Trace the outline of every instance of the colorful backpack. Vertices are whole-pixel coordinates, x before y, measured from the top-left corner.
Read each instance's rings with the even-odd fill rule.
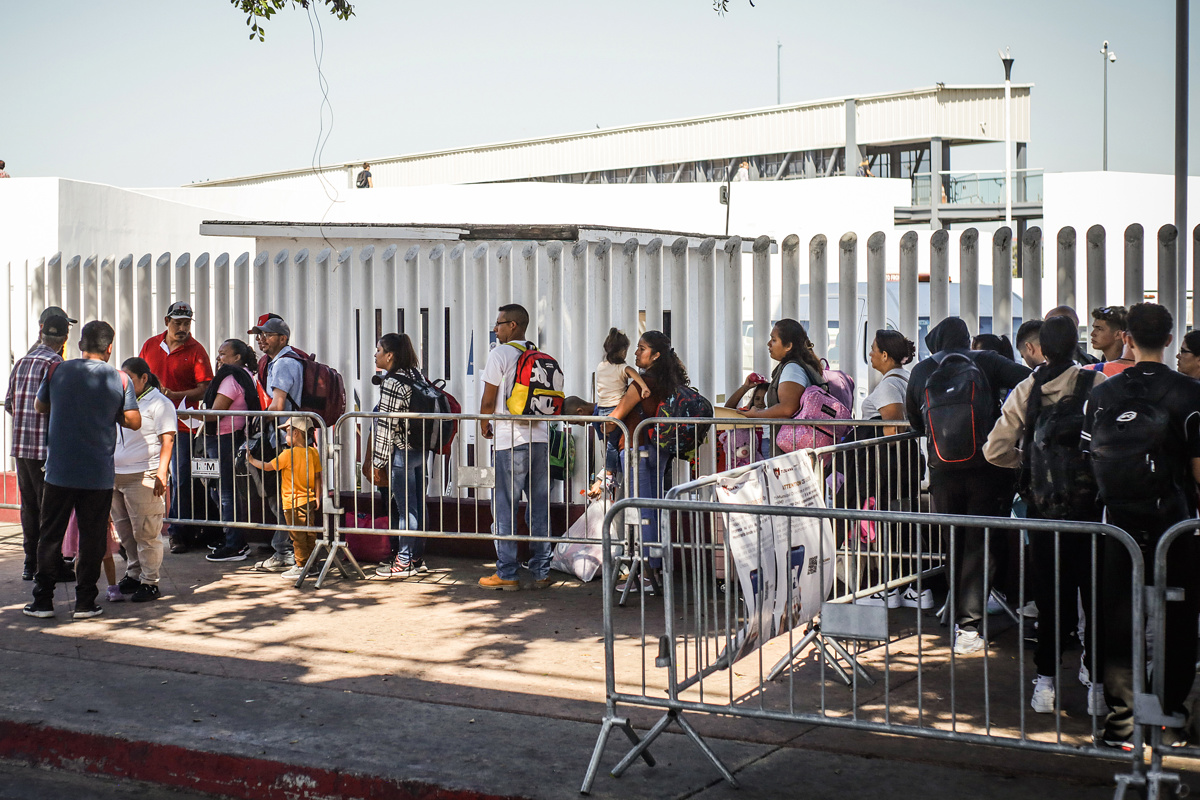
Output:
[[[510,415],[556,416],[561,414],[564,400],[564,376],[561,368],[555,359],[539,350],[531,343],[507,342],[521,353],[516,363],[514,382],[506,404]]]
[[[707,439],[711,423],[659,423],[649,429],[649,442],[671,456],[692,460],[699,446]],[[693,387],[680,385],[668,399],[660,404],[656,416],[668,418],[711,418],[713,414],[712,404]]]
[[[564,481],[574,467],[575,461],[575,441],[569,430],[564,430],[562,425],[553,422],[549,427],[548,461],[550,480]]]

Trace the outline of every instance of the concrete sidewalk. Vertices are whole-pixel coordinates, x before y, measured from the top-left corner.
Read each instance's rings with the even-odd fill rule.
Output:
[[[56,620],[38,621],[20,615],[31,585],[20,581],[19,530],[5,527],[0,536],[0,757],[68,769],[114,775],[233,797],[576,797],[599,730],[604,694],[599,585],[566,582],[546,592],[488,593],[472,585],[488,568],[482,563],[442,560],[422,582],[332,581],[325,588],[296,590],[276,575],[252,572],[249,562],[213,565],[198,554],[166,557],[162,600],[152,604],[106,603],[103,617],[72,623],[69,599],[60,588]],[[836,796],[906,785],[937,796],[1009,797],[1026,792],[1051,797],[1109,797],[1120,764],[817,727],[708,718],[692,718],[752,797]],[[655,743],[656,768],[638,762],[619,780],[605,774],[625,752],[623,735],[612,736],[593,795],[597,797],[723,797],[733,792],[687,738],[671,732]],[[637,609],[629,609],[622,623],[636,632]],[[633,711],[641,731],[655,715]]]

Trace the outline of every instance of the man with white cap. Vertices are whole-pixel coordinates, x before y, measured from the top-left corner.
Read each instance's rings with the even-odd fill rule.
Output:
[[[162,384],[162,393],[178,407],[196,408],[214,375],[209,357],[203,345],[190,334],[194,313],[188,302],[176,301],[168,307],[164,320],[166,331],[147,339],[139,353]],[[207,503],[207,493],[203,487],[194,486],[191,477],[192,431],[187,421],[180,419],[172,467],[173,480],[170,518],[194,519],[193,506],[198,506],[203,511]],[[169,528],[171,553],[185,553],[196,541],[199,531],[196,526],[171,524]]]
[[[46,440],[49,418],[35,409],[36,395],[43,379],[53,366],[63,361],[62,355],[72,321],[61,308],[53,306],[46,309],[40,317],[38,341],[25,356],[17,360],[13,366],[4,405],[5,409],[13,418],[13,434],[10,454],[15,460],[21,505],[20,516],[23,533],[24,557],[23,580],[32,580],[37,566],[37,546],[40,527],[41,501],[44,488],[44,470],[47,453]]]

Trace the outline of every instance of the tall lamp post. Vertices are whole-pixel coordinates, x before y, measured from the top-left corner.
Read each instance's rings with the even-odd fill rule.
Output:
[[[1107,156],[1108,145],[1107,136],[1107,71],[1109,63],[1115,63],[1116,59],[1115,52],[1109,50],[1109,43],[1106,39],[1102,45],[1101,51],[1103,60],[1103,69],[1104,73],[1103,88],[1103,150],[1102,169],[1106,172],[1108,167]]]
[[[1014,61],[1007,47],[1002,51],[997,51],[1004,66],[1005,72],[1005,103],[1004,107],[1005,127],[1005,225],[1012,231],[1012,164],[1013,150],[1011,128],[1011,72]]]

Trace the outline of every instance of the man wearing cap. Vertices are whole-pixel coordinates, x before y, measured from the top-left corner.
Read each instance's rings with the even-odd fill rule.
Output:
[[[266,314],[259,317],[258,323],[247,332],[255,336],[257,346],[269,360],[262,382],[269,400],[268,411],[298,411],[303,388],[303,356],[290,345],[290,328],[282,318],[274,314]],[[282,572],[296,565],[293,537],[284,530],[277,530],[272,539],[273,555],[254,566],[259,571]],[[278,492],[268,492],[267,501],[277,520],[283,520],[286,515],[280,506]]]
[[[16,361],[13,367],[4,404],[5,410],[13,417],[13,434],[10,454],[15,459],[21,504],[20,516],[23,533],[24,557],[23,580],[32,580],[37,564],[37,548],[40,526],[41,502],[44,486],[44,469],[47,452],[46,441],[49,417],[36,411],[35,401],[38,388],[52,366],[63,361],[62,356],[71,321],[60,308],[51,306],[41,314],[38,340],[28,354]]]
[[[163,386],[162,393],[177,406],[196,408],[214,375],[205,347],[190,334],[194,313],[189,303],[178,301],[170,305],[164,319],[166,331],[145,341],[139,353]],[[187,423],[180,419],[172,466],[173,480],[170,517],[193,519],[193,503],[203,506],[207,503],[207,493],[201,488],[193,487],[191,476],[192,436]],[[200,530],[196,526],[171,524],[169,531],[171,553],[185,553],[196,541]]]
[[[268,312],[259,316],[256,325],[248,333],[254,335],[257,348],[264,354],[259,359],[257,365],[257,375],[259,384],[265,387],[267,383],[267,372],[272,359],[267,353],[267,335],[256,331],[261,331],[263,325],[270,319],[283,320],[280,315]],[[288,345],[297,356],[303,360],[308,359],[308,354],[289,343]]]
[[[77,324],[78,320],[69,317],[65,310],[57,306],[50,306],[43,311],[39,318],[39,334],[33,345],[28,352],[32,353],[42,341],[42,328],[47,320],[53,316],[58,316],[64,318],[71,325]]]

